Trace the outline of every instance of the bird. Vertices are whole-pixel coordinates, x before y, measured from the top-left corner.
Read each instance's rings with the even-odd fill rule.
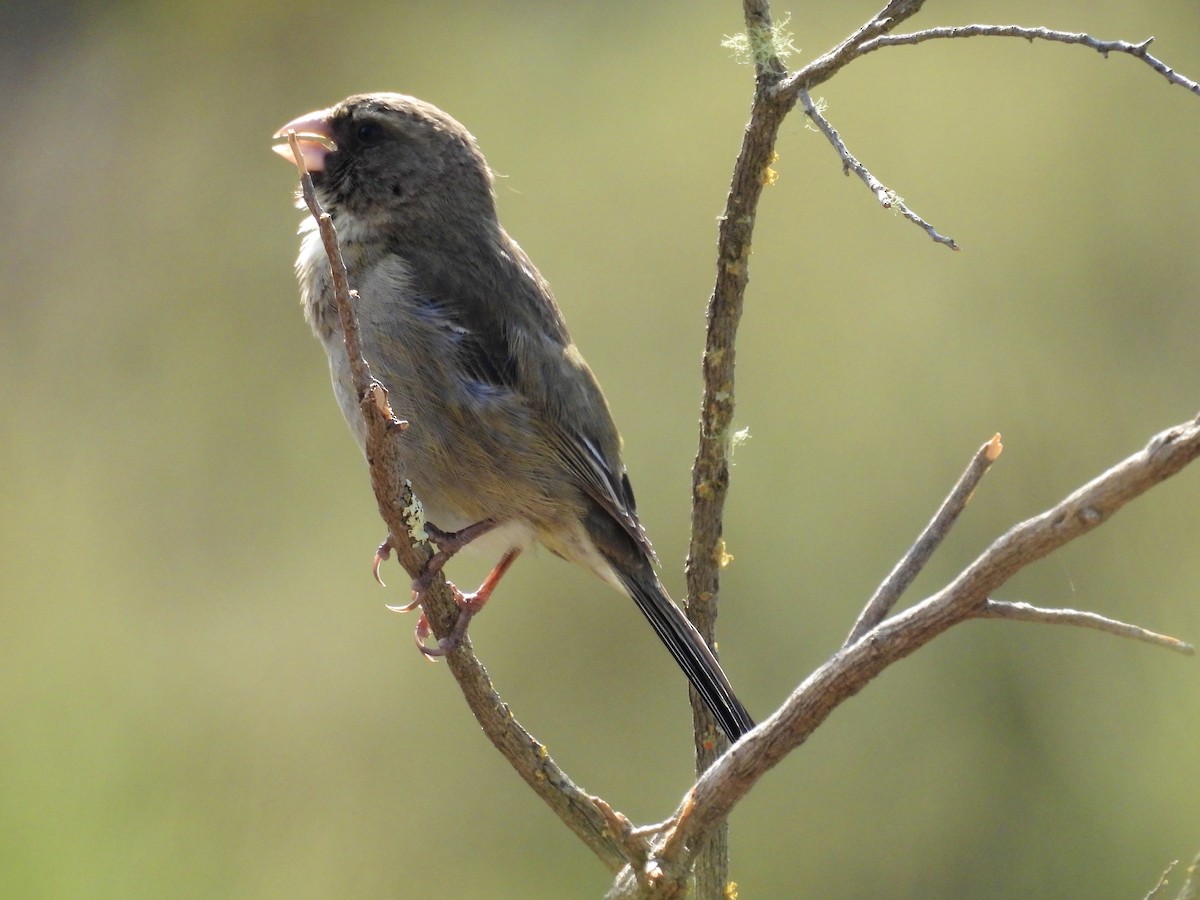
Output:
[[[272,148],[309,172],[317,198],[334,223],[356,301],[363,354],[398,416],[410,423],[400,439],[405,474],[425,509],[430,537],[439,545],[437,568],[465,543],[500,554],[500,561],[476,594],[458,596],[465,615],[480,608],[518,554],[535,543],[588,570],[632,599],[732,742],[755,726],[710,648],[669,595],[656,574],[657,557],[638,517],[632,485],[621,457],[622,442],[602,389],[571,337],[551,287],[498,219],[491,170],[472,134],[454,118],[426,101],[398,93],[366,93],[291,120],[273,135],[276,142],[296,134],[300,160],[286,141]],[[365,428],[350,373],[324,245],[310,217],[301,225],[301,248],[295,265],[304,315],[328,356],[336,399],[361,448],[365,448]],[[413,586],[420,603],[420,579]]]

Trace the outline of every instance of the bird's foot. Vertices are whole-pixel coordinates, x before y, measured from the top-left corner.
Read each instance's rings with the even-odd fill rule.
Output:
[[[506,553],[475,592],[465,594],[450,582],[446,582],[459,609],[459,614],[449,634],[431,646],[428,642],[433,633],[426,614],[423,609],[413,634],[418,648],[429,659],[434,660],[445,655],[461,646],[471,619],[484,607],[500,580],[516,558],[521,550],[513,548]],[[389,606],[390,611],[407,612],[421,607],[436,571],[429,573],[428,568],[413,583],[413,597],[409,604],[402,606]]]
[[[496,519],[487,518],[454,532],[443,531],[431,523],[425,523],[425,530],[429,540],[438,547],[438,551],[430,558],[421,577],[429,581],[441,570],[450,558],[472,541],[495,528],[499,524]]]
[[[438,547],[438,551],[430,558],[418,580],[423,584],[419,588],[414,581],[414,590],[421,591],[428,588],[435,576],[455,554],[473,540],[496,527],[498,523],[495,519],[485,519],[454,532],[443,531],[430,523],[426,523],[425,530],[429,540]],[[378,547],[375,553],[372,564],[372,575],[381,586],[386,586],[380,574],[381,565],[389,559],[394,546],[392,534],[388,534]]]
[[[465,636],[471,620],[482,608],[489,597],[480,590],[470,594],[465,594],[452,583],[446,582],[459,609],[459,614],[449,634],[431,645],[427,642],[433,634],[426,615],[423,610],[414,631],[414,638],[418,649],[429,661],[435,661],[460,647]],[[413,602],[419,603],[420,599]]]

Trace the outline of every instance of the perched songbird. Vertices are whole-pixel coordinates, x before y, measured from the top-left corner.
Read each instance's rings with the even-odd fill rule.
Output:
[[[444,556],[477,535],[501,554],[501,562],[472,602],[479,606],[518,552],[536,542],[591,571],[632,598],[733,741],[754,725],[712,653],[654,574],[655,555],[636,514],[633,493],[620,455],[621,441],[600,386],[573,342],[548,284],[498,221],[492,189],[492,174],[472,135],[457,121],[430,104],[408,96],[384,93],[355,96],[286,124],[274,137],[281,140],[294,130],[321,204],[333,219],[358,303],[363,351],[374,375],[387,389],[394,412],[411,424],[400,439],[406,474],[423,505]],[[328,353],[336,398],[361,446],[365,431],[351,379],[323,244],[310,218],[306,223],[296,265],[304,314]],[[289,160],[294,155],[286,142],[274,148]]]

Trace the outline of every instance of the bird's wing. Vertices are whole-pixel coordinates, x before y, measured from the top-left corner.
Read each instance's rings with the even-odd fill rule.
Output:
[[[560,311],[548,287],[521,249],[510,240],[499,256],[496,268],[477,272],[439,270],[432,260],[421,260],[411,271],[428,273],[418,292],[424,313],[454,334],[452,345],[461,368],[482,383],[506,389],[532,408],[547,426],[547,434],[557,454],[583,491],[614,519],[652,561],[658,560],[637,516],[635,498],[620,455],[620,438],[598,381],[571,340]]]

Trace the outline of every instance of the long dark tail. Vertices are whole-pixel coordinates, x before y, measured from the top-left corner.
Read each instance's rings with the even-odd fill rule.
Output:
[[[647,560],[644,566],[635,566],[634,571],[616,570],[616,574],[695,689],[712,712],[732,742],[755,726],[751,716],[736,696],[729,681],[712,652],[682,611],[668,596]]]

